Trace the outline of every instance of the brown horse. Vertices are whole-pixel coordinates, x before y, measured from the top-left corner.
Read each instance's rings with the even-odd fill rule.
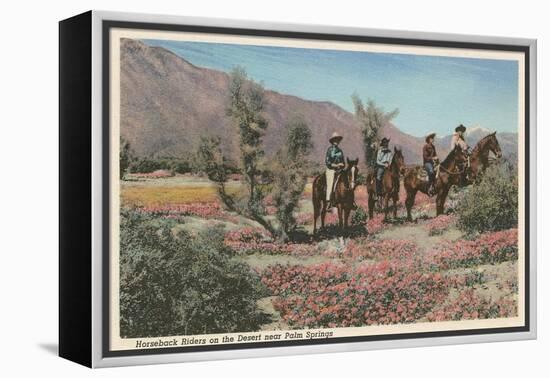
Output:
[[[491,152],[498,158],[502,158],[502,152],[498,141],[496,137],[496,131],[481,139],[476,145],[472,151],[470,158],[469,178],[470,182],[474,182],[478,179],[480,174],[482,174],[489,165],[489,152]]]
[[[436,199],[436,214],[441,215],[444,211],[444,204],[450,189],[452,185],[459,185],[462,178],[465,173],[466,155],[459,146],[456,146],[448,155],[440,165],[439,170],[439,174],[435,183],[435,190],[437,194]],[[418,178],[418,168],[412,168],[405,174],[404,185],[407,193],[407,197],[405,203],[407,211],[407,220],[412,221],[411,211],[414,204],[416,195],[419,190],[427,195],[429,184],[427,180],[422,180]]]
[[[342,230],[348,227],[350,213],[354,206],[354,191],[357,185],[358,171],[358,158],[354,160],[347,159],[347,167],[335,176],[334,203],[338,212],[339,226]],[[321,216],[321,228],[325,227],[325,219],[328,203],[326,200],[326,181],[325,172],[315,178],[312,185],[312,200],[314,212],[314,228],[313,233],[316,234],[317,230],[317,218]]]
[[[489,165],[489,152],[491,152],[498,158],[502,158],[502,152],[498,141],[496,137],[496,132],[493,132],[480,140],[473,149],[470,158],[470,166],[464,174],[468,174],[469,179],[466,183],[471,184],[476,181]],[[414,204],[416,194],[418,190],[428,195],[429,184],[427,180],[421,180],[418,176],[418,171],[423,167],[416,167],[407,171],[405,177],[404,184],[407,191],[407,198],[405,203],[407,210],[407,219],[412,222],[411,210]],[[437,181],[436,188],[438,195],[436,199],[437,215],[443,214],[444,208],[444,203],[449,189],[446,189],[446,192],[441,194],[437,188]],[[452,181],[456,181],[454,176]],[[458,181],[461,179],[459,174]]]
[[[385,222],[388,218],[389,204],[391,198],[393,202],[393,218],[397,218],[397,203],[399,199],[400,181],[400,175],[404,173],[405,169],[404,157],[400,148],[394,146],[394,153],[389,167],[385,171],[382,178],[383,198],[384,204]],[[369,216],[371,220],[374,215],[374,209],[376,201],[376,173],[372,171],[367,174],[367,186],[368,196]]]

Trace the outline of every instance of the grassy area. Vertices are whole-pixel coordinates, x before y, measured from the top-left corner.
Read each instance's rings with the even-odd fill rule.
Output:
[[[121,193],[121,201],[123,206],[139,207],[144,206],[158,206],[178,204],[217,202],[217,196],[215,184],[200,178],[184,177],[179,176],[174,178],[152,179],[122,182]],[[237,193],[241,187],[238,182],[228,183],[227,190],[230,194]]]

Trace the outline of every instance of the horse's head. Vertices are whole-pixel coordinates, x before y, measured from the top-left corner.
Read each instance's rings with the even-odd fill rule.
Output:
[[[455,163],[465,163],[467,160],[467,156],[465,151],[457,144],[454,148],[452,152],[453,157],[454,155]]]
[[[498,141],[496,137],[496,131],[486,137],[487,138],[487,142],[486,146],[497,158],[501,158],[502,156],[502,152]]]
[[[358,167],[358,163],[359,159],[357,157],[355,160],[351,160],[347,157],[347,169],[349,173],[350,181],[350,185],[352,190],[356,189],[357,183],[357,179],[359,171]]]
[[[404,157],[402,151],[400,147],[394,146],[394,151],[392,163],[396,164],[398,170],[400,174],[404,174],[405,172],[405,164]]]

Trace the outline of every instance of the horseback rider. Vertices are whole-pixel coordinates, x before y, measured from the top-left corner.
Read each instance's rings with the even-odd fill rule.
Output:
[[[376,165],[376,192],[378,197],[381,197],[383,195],[382,191],[382,179],[386,168],[390,166],[393,156],[392,152],[389,148],[390,139],[383,137],[380,143],[380,147],[377,154]]]
[[[325,159],[326,169],[325,173],[326,179],[326,199],[329,204],[328,206],[329,208],[334,206],[334,203],[332,194],[334,190],[334,182],[335,174],[340,172],[345,166],[343,150],[339,148],[339,144],[343,138],[341,135],[336,132],[334,132],[329,140],[330,146],[327,150]]]
[[[436,134],[437,133],[431,133],[425,137],[425,144],[423,147],[423,161],[424,167],[428,175],[429,183],[428,195],[432,196],[435,194],[435,185],[436,173],[435,168],[439,160],[437,156],[435,145],[433,144]]]
[[[452,137],[451,142],[451,151],[455,149],[456,146],[459,146],[464,154],[466,155],[467,159],[466,165],[461,164],[459,169],[464,170],[464,173],[461,177],[461,185],[466,185],[468,180],[468,175],[467,171],[470,166],[470,157],[471,153],[470,148],[467,144],[464,138],[464,135],[466,131],[466,127],[462,124],[461,124],[455,128],[455,132]]]
[[[455,132],[452,137],[451,142],[451,150],[455,150],[454,149],[457,145],[461,147],[462,151],[468,154],[469,152],[469,147],[466,142],[464,138],[464,135],[466,131],[466,127],[462,124],[461,124],[455,128]]]

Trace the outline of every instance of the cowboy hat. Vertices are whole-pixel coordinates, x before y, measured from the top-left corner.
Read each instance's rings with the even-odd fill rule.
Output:
[[[455,128],[455,132],[464,132],[466,131],[466,127],[462,124],[461,124]]]
[[[332,143],[336,141],[338,142],[342,140],[344,138],[339,133],[335,132],[334,131],[331,137],[330,136],[329,142]]]
[[[390,141],[390,139],[385,137],[384,136],[380,142],[380,145],[387,145]]]
[[[426,144],[428,141],[428,139],[433,138],[435,138],[436,134],[436,133],[433,132],[429,134],[425,137]]]

